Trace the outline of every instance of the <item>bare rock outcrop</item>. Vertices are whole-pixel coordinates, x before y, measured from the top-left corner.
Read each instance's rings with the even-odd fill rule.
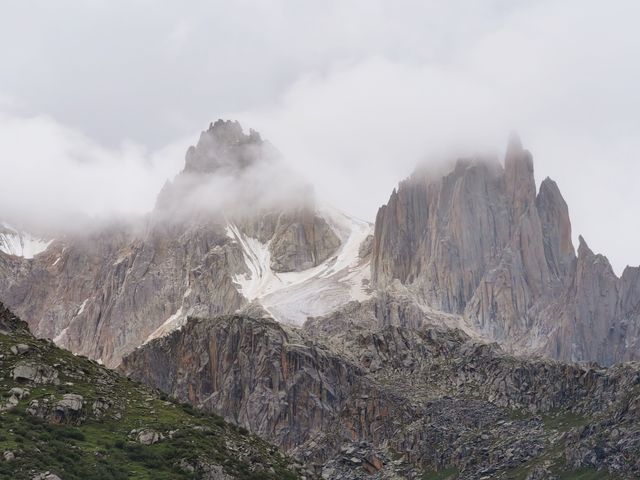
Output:
[[[149,342],[154,347],[138,349],[125,359],[121,368],[130,376],[141,379],[181,399],[222,414],[226,418],[247,427],[252,431],[288,448],[301,444],[325,425],[323,420],[335,417],[339,412],[352,385],[357,382],[358,369],[327,351],[315,347],[294,331],[266,318],[255,320],[242,316],[219,317],[210,321],[191,319],[180,332]]]
[[[269,319],[239,316],[210,319],[191,319],[183,329],[161,339],[154,340],[125,358],[121,367],[124,373],[206,410],[214,411],[262,436],[269,437],[326,478],[420,478],[426,472],[455,471],[458,479],[475,479],[501,472],[532,473],[544,461],[558,471],[582,467],[605,470],[629,476],[639,473],[633,454],[640,451],[640,425],[631,412],[618,422],[629,403],[637,401],[640,372],[637,363],[606,369],[567,364],[547,359],[514,357],[503,352],[498,345],[480,343],[459,330],[425,325],[421,327],[380,326],[359,321],[371,317],[371,305],[353,304],[344,308],[343,315],[331,315],[311,320],[302,330],[287,329]],[[593,457],[600,440],[625,446],[623,452],[613,447]],[[618,431],[610,433],[601,426],[607,423]]]
[[[84,404],[84,400],[82,396],[77,394],[64,394],[59,400],[54,397],[35,399],[30,402],[26,410],[27,415],[40,418],[54,424],[77,424],[81,423],[85,420],[86,416],[83,410]]]
[[[244,268],[241,252],[229,240],[221,226],[215,224],[203,226],[195,223],[167,224],[150,221],[146,233],[123,225],[59,241],[42,254],[30,261],[0,256],[0,266],[19,266],[18,272],[12,276],[13,281],[0,287],[2,299],[25,318],[36,335],[50,338],[73,351],[102,361],[109,366],[117,365],[121,356],[141,344],[167,321],[180,316],[181,312],[208,315],[227,313],[241,307],[246,301],[239,292],[233,278],[235,272]]]
[[[284,213],[279,216],[273,237],[270,242],[269,247],[272,257],[271,266],[274,271],[281,272],[306,270],[318,265],[335,253],[340,244],[340,240],[324,218],[317,215],[313,210],[307,208]]]

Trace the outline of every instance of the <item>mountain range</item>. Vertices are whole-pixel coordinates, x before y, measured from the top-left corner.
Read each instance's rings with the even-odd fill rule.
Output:
[[[323,478],[632,478],[640,472],[640,429],[637,418],[640,346],[640,267],[627,267],[618,278],[606,258],[591,251],[582,236],[575,250],[568,207],[556,183],[547,177],[536,187],[532,154],[512,135],[503,161],[483,156],[457,159],[444,168],[421,165],[393,191],[372,225],[318,202],[310,185],[290,172],[273,146],[253,130],[246,134],[238,122],[217,120],[187,152],[183,170],[159,192],[154,209],[142,218],[114,221],[44,239],[8,226],[0,228],[0,300],[28,323],[32,333],[209,412],[216,413],[285,449]],[[582,469],[599,472],[600,477],[569,477]]]

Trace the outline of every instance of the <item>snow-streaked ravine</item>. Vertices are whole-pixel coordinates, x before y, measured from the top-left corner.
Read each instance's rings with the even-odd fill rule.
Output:
[[[188,288],[183,295],[182,300],[182,304],[175,313],[171,315],[155,330],[147,337],[143,344],[145,344],[154,339],[165,336],[176,330],[180,330],[187,320],[187,309],[184,304],[186,299],[190,296],[192,292],[191,288]]]
[[[0,251],[6,254],[31,259],[36,255],[46,250],[53,240],[48,241],[37,238],[27,233],[19,231],[9,225],[0,222]]]
[[[58,335],[53,338],[53,342],[57,345],[64,346],[64,342],[68,339],[66,339],[67,331],[72,322],[79,316],[83,314],[88,303],[91,298],[85,298],[78,308],[77,312],[72,316],[71,320],[67,326],[60,331]]]
[[[242,247],[245,262],[249,273],[235,276],[234,280],[239,286],[241,292],[248,300],[257,300],[277,321],[300,325],[310,316],[322,315],[330,312],[351,300],[364,300],[369,296],[362,284],[369,279],[369,262],[359,258],[359,249],[363,242],[372,232],[372,224],[349,217],[331,208],[322,208],[319,213],[323,216],[341,240],[341,247],[335,255],[316,267],[299,272],[276,273],[271,268],[271,259],[268,245],[245,235],[233,224],[227,224],[227,235]]]

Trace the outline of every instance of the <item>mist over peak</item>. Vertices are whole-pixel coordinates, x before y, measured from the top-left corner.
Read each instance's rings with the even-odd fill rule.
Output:
[[[274,161],[275,152],[268,156],[266,143],[262,141],[259,133],[251,129],[248,135],[244,133],[242,127],[238,121],[218,119],[215,123],[211,123],[208,129],[202,132],[196,146],[189,147],[186,154],[184,172],[191,173],[211,173],[234,174],[251,167],[262,161]]]
[[[315,203],[313,187],[285,163],[280,153],[256,131],[251,128],[247,135],[238,121],[219,119],[202,132],[196,145],[189,147],[186,153],[184,169],[164,185],[156,201],[155,214],[168,213],[188,216],[203,212],[212,214],[239,215],[276,208],[307,208]]]

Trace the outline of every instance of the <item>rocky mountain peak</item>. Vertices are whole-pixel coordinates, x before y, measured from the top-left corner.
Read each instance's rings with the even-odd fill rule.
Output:
[[[536,204],[542,227],[545,255],[551,273],[559,277],[566,277],[575,258],[575,252],[572,240],[572,233],[568,207],[556,183],[548,177],[541,184],[536,200]]]
[[[507,142],[507,146],[506,155],[507,157],[516,155],[522,153],[524,150],[522,142],[520,136],[514,131],[512,131],[509,136]]]
[[[594,360],[606,365],[619,361],[638,358],[638,351],[632,347],[640,327],[640,276],[632,269],[621,279],[617,278],[605,256],[594,254],[581,236],[577,257],[572,241],[572,232],[568,207],[556,183],[547,177],[536,192],[533,158],[516,135],[512,135],[507,147],[503,166],[495,166],[481,158],[459,160],[448,173],[438,177],[423,168],[401,183],[386,205],[379,210],[376,220],[371,267],[372,280],[378,289],[388,288],[395,280],[408,287],[425,306],[461,316],[480,334],[516,350],[535,351],[566,360]]]
[[[522,144],[519,138],[516,134],[512,134],[509,139],[504,162],[505,173],[506,191],[507,195],[511,202],[511,209],[514,215],[520,215],[534,203],[536,194],[534,174],[533,159],[531,153],[527,150],[523,149]]]
[[[215,122],[210,124],[209,128],[201,133],[198,143],[194,146],[190,146],[186,154],[184,173],[236,173],[243,170],[264,158],[262,149],[264,143],[259,133],[251,129],[249,134],[245,134],[239,122],[219,119]]]
[[[594,255],[593,250],[591,250],[591,249],[582,235],[578,235],[578,257],[584,257]]]
[[[585,255],[592,255],[593,253],[591,249],[589,247],[586,241],[582,235],[579,235],[578,238],[579,242],[578,255],[581,257]]]
[[[268,142],[263,141],[259,133],[251,129],[247,135],[238,121],[219,119],[202,132],[196,145],[189,147],[186,153],[184,169],[171,181],[167,181],[159,193],[156,204],[156,211],[166,211],[186,213],[188,217],[192,217],[194,212],[218,213],[234,204],[252,204],[261,197],[273,196],[271,180],[283,175],[286,168],[280,160],[276,149]]]
[[[579,235],[578,240],[579,240],[578,253],[578,262],[586,262],[597,263],[603,265],[606,270],[611,273],[611,275],[617,278],[609,261],[607,257],[599,253],[596,253],[591,249],[582,235]]]

